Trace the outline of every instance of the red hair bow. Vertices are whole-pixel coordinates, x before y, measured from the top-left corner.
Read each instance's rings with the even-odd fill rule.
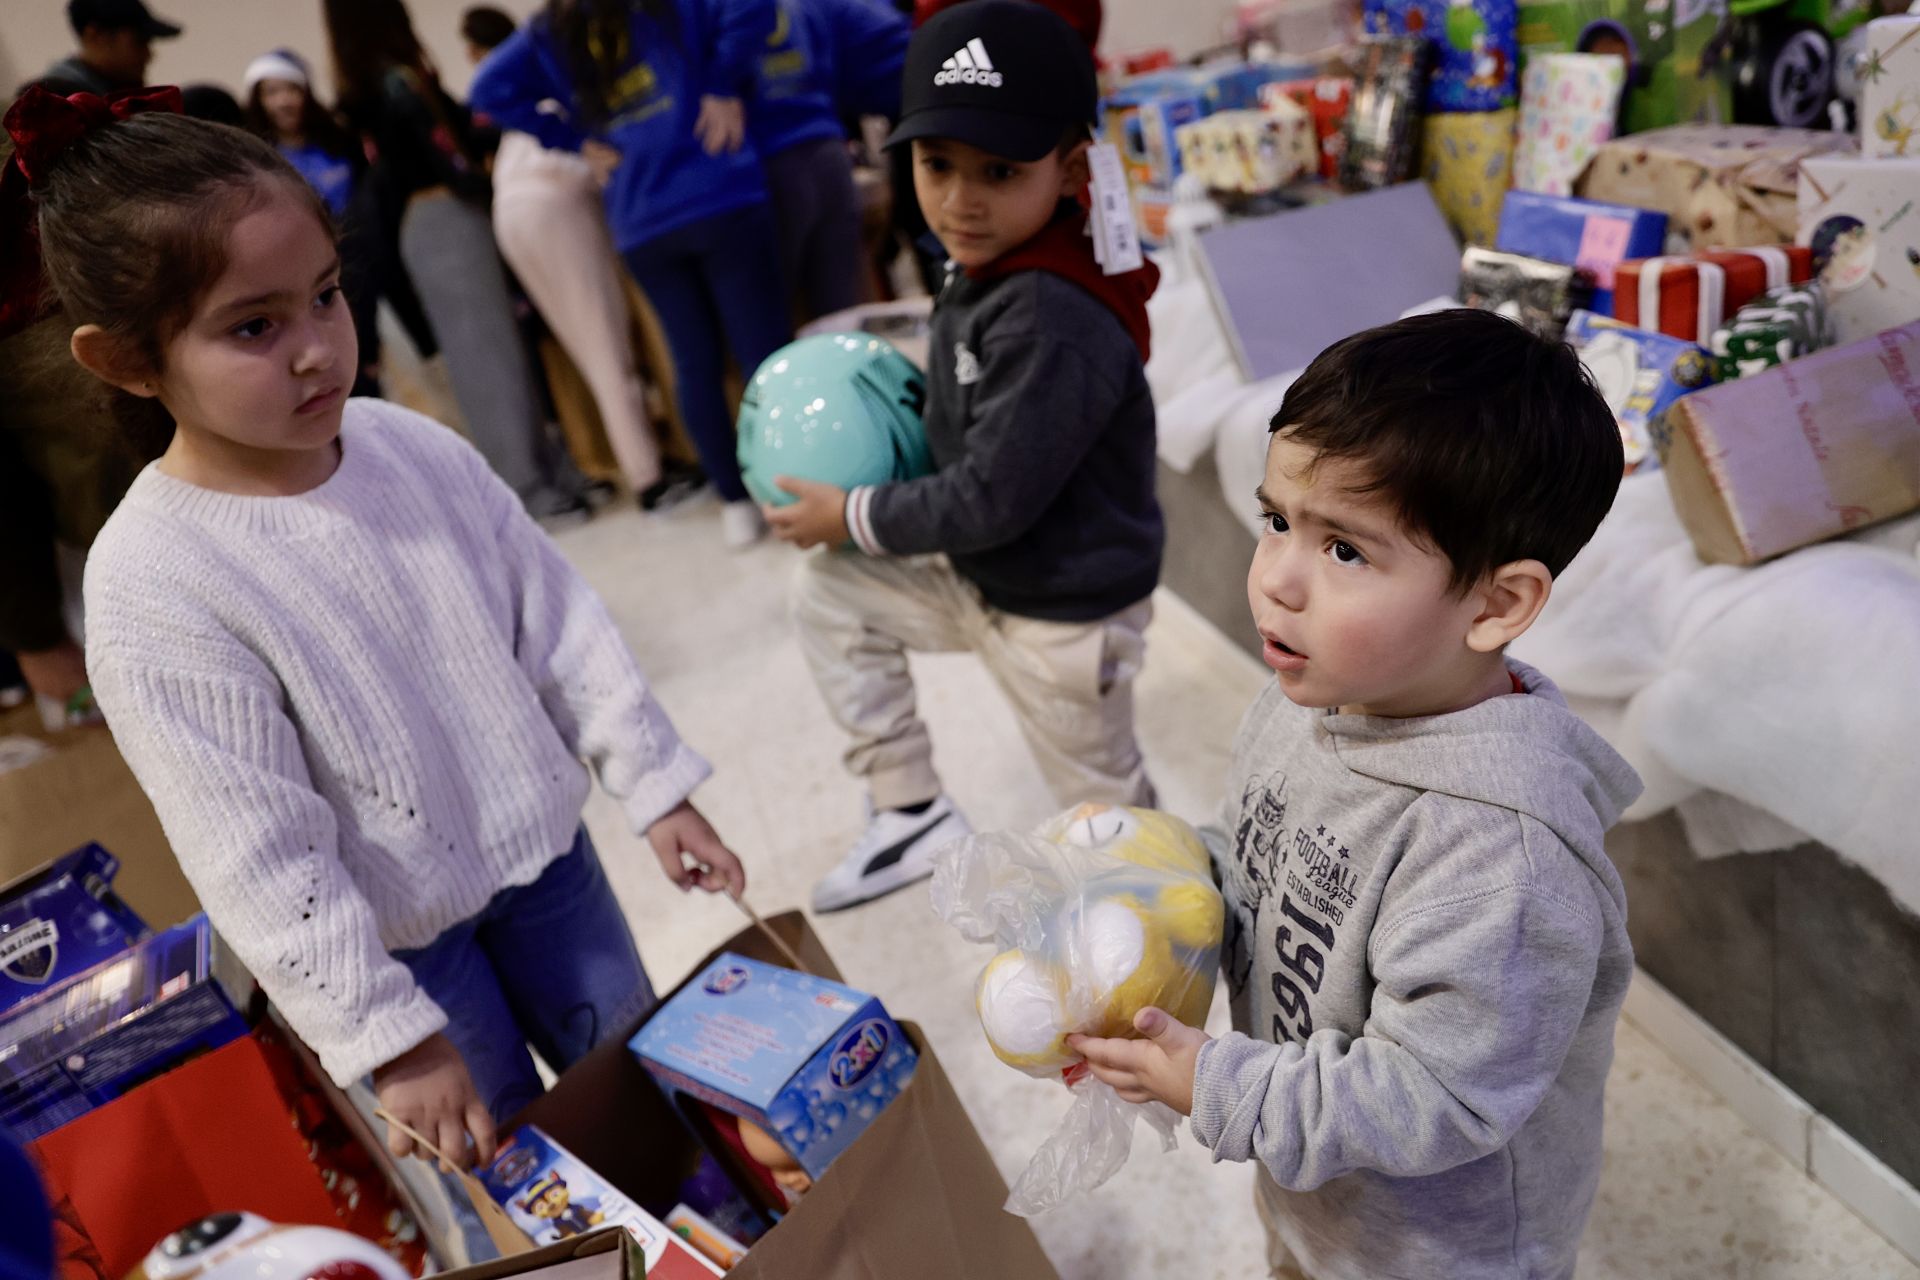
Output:
[[[168,86],[133,91],[106,99],[84,91],[64,98],[36,84],[25,91],[6,113],[3,125],[15,144],[14,162],[32,185],[43,183],[57,158],[82,137],[101,127],[150,110],[183,114],[182,92],[176,87]]]

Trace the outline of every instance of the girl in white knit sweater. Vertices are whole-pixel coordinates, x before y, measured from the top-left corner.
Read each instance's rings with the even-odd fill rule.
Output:
[[[152,91],[135,105],[30,95],[7,119],[36,198],[47,276],[77,328],[71,351],[134,409],[171,416],[172,446],[136,482],[94,546],[86,577],[89,674],[115,734],[212,920],[340,1084],[370,1075],[383,1106],[453,1155],[490,1157],[495,1126],[540,1092],[528,1042],[559,1071],[653,1000],[633,942],[580,821],[590,762],[680,889],[742,890],[742,867],[687,799],[709,767],[677,738],[603,606],[473,449],[440,425],[381,402],[346,399],[357,362],[332,230],[319,200],[270,146],[246,133],[180,117],[174,91]]]

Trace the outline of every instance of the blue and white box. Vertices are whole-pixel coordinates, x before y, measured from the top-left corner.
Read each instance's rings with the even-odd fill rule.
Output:
[[[116,956],[150,933],[146,925],[114,892],[111,883],[119,868],[118,860],[98,844],[90,844],[50,862],[0,890],[0,1013]]]
[[[665,1003],[630,1042],[629,1048],[664,1088],[694,1097],[758,1125],[776,1137],[810,1176],[817,1178],[905,1088],[917,1064],[917,1052],[878,999],[831,981],[771,965],[725,952]]]

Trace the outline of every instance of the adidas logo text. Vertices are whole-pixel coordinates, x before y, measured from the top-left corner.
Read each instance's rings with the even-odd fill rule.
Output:
[[[977,36],[947,59],[934,77],[934,85],[974,84],[990,87],[1002,87],[1004,76],[995,69],[982,41]]]

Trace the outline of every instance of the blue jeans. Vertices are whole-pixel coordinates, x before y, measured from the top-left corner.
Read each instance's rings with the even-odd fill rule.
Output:
[[[450,1019],[445,1033],[465,1059],[478,1092],[497,1122],[503,1122],[545,1091],[528,1050],[530,1044],[557,1074],[653,1005],[656,999],[625,920],[584,826],[568,852],[552,863],[533,884],[503,890],[475,917],[452,927],[423,949],[393,953]]]
[[[725,212],[663,234],[626,253],[627,265],[658,316],[672,354],[681,414],[708,478],[724,501],[739,501],[747,497],[739,471],[733,419],[727,408],[723,383],[725,355],[729,347],[743,379],[750,379],[763,360],[792,338],[775,222],[766,204]]]

